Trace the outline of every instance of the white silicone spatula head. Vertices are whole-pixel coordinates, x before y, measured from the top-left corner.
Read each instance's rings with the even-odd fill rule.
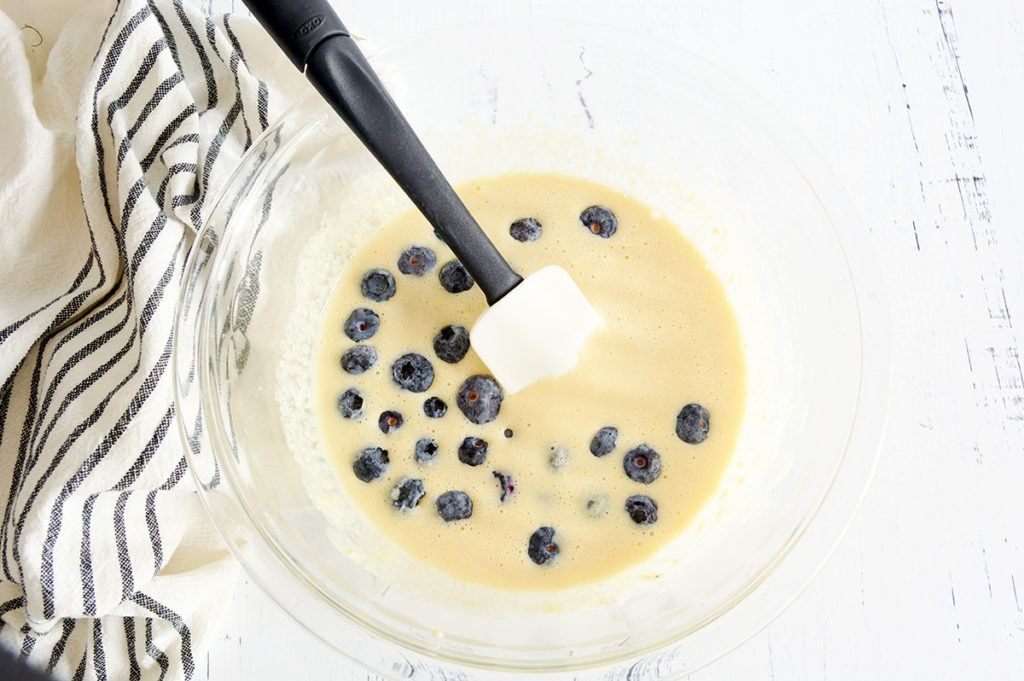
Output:
[[[471,330],[471,345],[508,394],[514,393],[543,378],[562,375],[576,365],[579,352],[589,336],[601,323],[600,318],[567,272],[558,266],[548,266],[533,273],[480,315]]]

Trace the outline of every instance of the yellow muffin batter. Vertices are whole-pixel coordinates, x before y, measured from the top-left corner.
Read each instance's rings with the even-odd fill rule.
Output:
[[[743,358],[737,323],[720,283],[671,220],[610,189],[593,183],[557,175],[508,175],[461,185],[457,193],[513,267],[524,276],[551,263],[567,269],[604,322],[588,341],[576,367],[564,376],[545,379],[503,400],[495,421],[476,426],[460,410],[455,397],[466,378],[489,372],[472,350],[453,365],[435,355],[434,338],[448,324],[470,328],[486,304],[478,285],[454,295],[441,286],[438,272],[454,257],[419,213],[410,210],[377,234],[349,261],[325,310],[316,364],[317,403],[324,439],[342,485],[378,530],[412,555],[460,579],[506,588],[543,589],[573,586],[605,577],[646,559],[685,528],[717,486],[737,440],[745,398]],[[393,378],[392,363],[411,352],[429,359],[434,376],[426,392],[401,389]],[[701,404],[710,415],[707,439],[691,445],[676,435],[677,414],[690,403]],[[660,454],[661,472],[649,485],[628,477],[624,461],[641,444]],[[395,294],[381,303],[367,298],[360,289],[365,273],[381,267],[394,276]],[[379,316],[379,329],[368,338],[355,343],[342,330],[354,309],[366,307]],[[460,490],[472,500],[471,517],[446,522],[437,511],[438,496]],[[352,466],[365,448],[386,449],[388,462],[382,474],[366,483]],[[421,275],[400,273],[397,260],[412,246],[426,247],[436,255],[436,263]],[[604,239],[580,220],[581,212],[593,205],[608,208],[618,220],[615,233]],[[342,369],[341,356],[355,346],[372,346],[377,358],[369,369],[355,376]],[[657,504],[657,521],[639,524],[625,508],[628,498],[644,494]],[[412,509],[396,507],[396,487],[410,479],[421,480],[425,494]],[[487,442],[487,457],[475,467],[459,460],[459,447],[467,437]],[[513,239],[510,224],[531,217],[542,225],[540,237],[530,242]],[[527,552],[531,535],[544,526],[555,530],[552,539],[539,544],[549,559],[539,565]],[[598,457],[591,452],[592,439],[604,426],[617,429],[614,450]],[[360,415],[344,419],[338,398],[351,388],[361,394]],[[417,441],[426,437],[437,443],[436,455],[425,463],[413,458]],[[434,396],[448,405],[443,418],[428,418],[423,403]],[[496,472],[511,477],[513,489],[503,488]],[[378,425],[385,410],[402,416],[383,419],[388,434]]]

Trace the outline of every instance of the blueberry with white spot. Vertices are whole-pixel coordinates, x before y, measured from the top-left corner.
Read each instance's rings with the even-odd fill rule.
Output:
[[[676,425],[676,434],[683,441],[689,444],[700,444],[708,437],[710,423],[709,412],[702,405],[695,403],[685,405],[677,416]]]
[[[519,242],[527,242],[534,241],[540,237],[542,233],[542,226],[540,222],[533,218],[523,218],[513,222],[510,227],[510,235]]]
[[[406,478],[392,489],[390,496],[393,505],[400,510],[410,511],[420,504],[425,494],[425,488],[422,480],[415,478]]]
[[[385,471],[389,464],[389,456],[387,450],[375,446],[363,449],[353,463],[353,470],[357,478],[362,481],[368,483],[380,477]]]
[[[382,433],[388,434],[396,430],[402,426],[404,422],[404,418],[399,412],[391,410],[386,410],[380,414],[378,421],[378,426]]]
[[[423,413],[429,418],[441,418],[447,413],[447,405],[443,400],[433,395],[423,402]]]
[[[616,232],[618,224],[617,219],[613,213],[607,208],[595,205],[587,208],[580,214],[579,218],[583,226],[599,237],[607,239]]]
[[[414,450],[414,459],[419,463],[426,463],[433,460],[436,456],[439,448],[437,442],[431,438],[422,438],[415,443]]]
[[[447,363],[454,364],[462,360],[468,352],[470,345],[470,337],[469,332],[465,327],[457,325],[447,325],[440,330],[433,340],[433,348],[438,358]]]
[[[592,440],[590,446],[590,450],[593,455],[597,457],[605,456],[613,451],[617,444],[618,432],[617,428],[610,426],[600,428]]]
[[[468,495],[461,491],[455,490],[443,493],[436,499],[436,507],[441,518],[447,522],[451,522],[466,519],[472,515],[473,507],[472,501]]]
[[[554,559],[559,553],[559,549],[558,544],[554,542],[554,536],[555,532],[553,528],[549,526],[543,526],[539,528],[530,536],[527,549],[528,555],[533,562],[538,565],[542,565]]]
[[[400,256],[397,264],[399,271],[403,274],[417,276],[422,276],[434,268],[436,264],[436,255],[431,249],[421,246],[412,246]]]
[[[473,423],[478,425],[493,422],[497,417],[504,397],[503,392],[498,384],[492,377],[485,375],[474,375],[466,380],[459,389],[456,400],[459,408],[466,417]]]
[[[362,409],[364,401],[360,393],[355,388],[349,388],[339,398],[337,404],[337,408],[342,417],[348,419],[356,419],[362,416]]]
[[[434,378],[434,372],[430,361],[425,357],[417,353],[407,353],[394,362],[392,366],[392,378],[402,388],[411,392],[418,393],[426,391],[432,383]]]
[[[656,522],[658,518],[658,507],[655,501],[651,497],[644,495],[635,495],[628,498],[625,503],[625,510],[634,523],[641,525],[650,525]]]
[[[465,438],[459,446],[458,457],[461,462],[471,466],[477,466],[482,464],[486,459],[488,452],[488,443],[484,440],[480,438],[471,436]]]
[[[378,357],[377,351],[372,346],[366,345],[357,345],[344,352],[340,360],[340,364],[344,371],[352,375],[357,375],[366,372],[376,364]]]
[[[626,474],[631,480],[645,484],[649,484],[659,477],[661,472],[661,457],[654,449],[647,445],[641,444],[627,452],[623,460],[623,466]]]
[[[344,333],[350,339],[357,342],[368,339],[376,333],[379,327],[380,318],[373,310],[363,307],[354,310],[347,319],[344,325]]]
[[[450,293],[457,294],[468,290],[474,286],[474,280],[460,261],[456,260],[452,260],[442,266],[439,272],[439,280],[443,288]]]
[[[551,447],[551,453],[549,459],[549,464],[553,469],[557,471],[565,469],[570,464],[570,455],[568,450],[564,446],[556,445]]]
[[[364,296],[377,302],[384,302],[393,297],[396,291],[396,286],[394,278],[392,274],[386,270],[381,268],[376,268],[367,272],[364,276],[361,282],[361,291]]]
[[[499,486],[501,489],[500,501],[503,502],[513,494],[515,493],[516,488],[511,474],[498,471],[493,471],[492,474],[498,481]]]

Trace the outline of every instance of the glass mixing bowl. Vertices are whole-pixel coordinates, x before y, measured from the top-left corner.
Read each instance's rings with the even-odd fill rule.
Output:
[[[495,679],[517,672],[577,678],[679,678],[718,658],[757,632],[799,594],[838,542],[871,479],[884,429],[891,371],[885,307],[866,232],[829,171],[770,109],[709,64],[686,52],[608,28],[550,24],[460,28],[426,35],[369,56],[453,183],[502,170],[547,170],[596,179],[633,194],[669,217],[688,196],[683,230],[719,275],[738,315],[747,358],[748,396],[739,446],[719,492],[659,568],[659,575],[624,588],[601,584],[574,594],[488,594],[485,587],[435,591],[392,578],[361,545],[367,538],[330,518],[330,502],[310,491],[334,474],[324,462],[300,464],[317,440],[291,437],[283,413],[304,410],[305,396],[282,387],[285,358],[312,355],[312,344],[292,332],[311,280],[329,288],[331,273],[309,273],[308,255],[327,225],[343,236],[347,222],[367,218],[359,209],[363,178],[382,174],[339,121],[314,96],[300,102],[256,140],[206,216],[189,258],[175,335],[174,368],[178,422],[204,502],[232,551],[257,583],[294,618],[340,652],[385,677]],[[548,131],[535,149],[523,131]],[[624,174],[617,162],[639,170]]]

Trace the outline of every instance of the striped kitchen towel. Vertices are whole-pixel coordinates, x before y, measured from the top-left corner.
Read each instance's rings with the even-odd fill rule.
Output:
[[[229,16],[208,19],[198,7],[167,0],[104,2],[2,0],[0,18],[0,500],[4,512],[0,538],[0,644],[63,679],[191,679],[238,570],[206,518],[189,475],[174,421],[170,366],[172,327],[183,265],[207,202],[251,142],[305,85],[253,21]]]

